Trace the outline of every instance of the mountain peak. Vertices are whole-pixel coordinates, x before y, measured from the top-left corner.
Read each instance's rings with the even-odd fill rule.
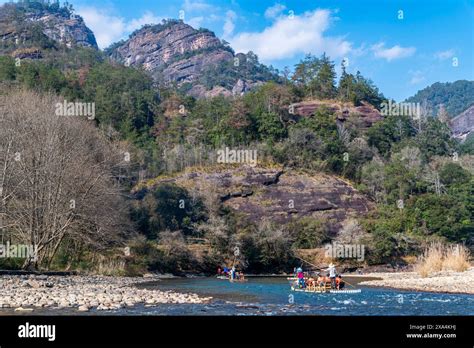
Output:
[[[269,69],[259,63],[257,58],[247,59],[249,55],[241,54],[236,54],[228,44],[218,38],[212,31],[202,28],[196,29],[180,20],[168,19],[157,25],[147,25],[131,34],[128,40],[116,43],[105,51],[113,59],[127,66],[140,67],[149,73],[158,84],[166,86],[175,85],[186,93],[198,98],[219,95],[232,95],[244,93],[261,82],[277,78]],[[249,65],[257,68],[252,70]]]
[[[93,32],[86,26],[82,17],[75,14],[71,6],[60,6],[58,1],[52,4],[37,1],[30,2],[7,3],[0,7],[0,37],[2,44],[1,51],[11,51],[33,47],[44,48],[50,48],[56,44],[64,45],[69,48],[77,46],[99,49]]]
[[[197,54],[206,49],[220,50],[224,50],[224,46],[218,38],[211,32],[207,30],[197,30],[181,21],[175,20],[164,20],[161,24],[153,25],[146,25],[132,33],[128,40],[120,42],[106,50],[113,58],[128,66],[141,66],[148,71],[154,71],[158,68],[175,60]]]

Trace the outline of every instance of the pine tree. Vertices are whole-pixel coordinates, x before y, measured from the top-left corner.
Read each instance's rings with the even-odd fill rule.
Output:
[[[342,74],[339,82],[338,91],[338,95],[339,99],[345,102],[351,102],[356,103],[356,99],[354,89],[355,91],[355,77],[351,74],[347,73],[344,63],[341,63]]]
[[[317,78],[317,76],[321,66],[321,62],[318,58],[309,54],[301,61],[295,67],[295,71],[293,75],[292,79],[295,83],[297,87],[301,88],[304,92],[304,95],[307,96],[314,97],[315,95],[314,82]]]
[[[315,93],[315,96],[322,99],[330,99],[336,97],[337,91],[335,84],[336,74],[334,64],[325,53],[319,58],[320,64],[316,78],[311,81],[311,86]]]

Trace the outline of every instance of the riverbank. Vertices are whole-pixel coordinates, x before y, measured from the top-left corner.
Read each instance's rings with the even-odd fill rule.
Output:
[[[141,304],[152,306],[159,304],[197,304],[210,302],[211,297],[201,297],[192,293],[177,293],[173,291],[163,291],[155,289],[148,289],[138,288],[134,285],[155,280],[149,277],[145,278],[135,278],[92,276],[38,276],[34,275],[20,276],[5,275],[0,277],[0,308],[13,309],[19,312],[26,312],[33,311],[37,308],[65,309],[69,308],[76,309],[81,312],[87,312],[94,309],[101,311],[115,310],[127,307],[131,307]]]
[[[463,272],[445,271],[437,272],[429,276],[424,278],[415,272],[384,272],[364,273],[362,277],[371,277],[382,278],[379,280],[362,281],[360,285],[380,287],[386,287],[404,290],[411,290],[431,292],[446,293],[474,294],[474,266],[467,271]]]

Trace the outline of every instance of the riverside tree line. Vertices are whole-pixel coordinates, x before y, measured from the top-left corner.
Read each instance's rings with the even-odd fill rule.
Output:
[[[226,146],[255,148],[264,161],[302,170],[310,173],[325,172],[345,177],[377,203],[377,209],[357,226],[368,233],[369,262],[390,262],[406,255],[417,254],[428,239],[472,244],[474,221],[473,141],[460,143],[452,139],[447,124],[429,115],[418,122],[407,116],[389,116],[367,130],[352,124],[341,124],[332,110],[323,108],[308,118],[295,118],[288,109],[290,104],[306,100],[325,100],[329,103],[370,104],[377,109],[386,99],[370,81],[359,73],[351,74],[342,66],[342,75],[337,82],[334,64],[326,54],[320,57],[308,56],[295,66],[294,71],[273,72],[272,80],[243,96],[197,100],[185,95],[179,88],[156,89],[151,79],[142,71],[117,65],[101,54],[87,49],[74,48],[70,50],[57,49],[54,60],[22,62],[19,67],[11,57],[0,57],[1,101],[0,167],[2,238],[38,243],[41,257],[36,265],[20,265],[39,267],[77,265],[86,254],[129,244],[138,258],[130,262],[132,269],[183,270],[209,270],[217,263],[232,256],[232,245],[243,245],[245,264],[258,271],[285,269],[292,261],[295,248],[314,248],[328,241],[323,221],[304,219],[283,227],[266,222],[258,226],[243,226],[236,215],[204,197],[198,197],[190,190],[169,184],[143,190],[131,198],[129,191],[139,183],[163,175],[169,175],[197,165],[204,166],[212,164],[211,152]],[[53,105],[65,99],[96,103],[96,118],[92,122],[82,118],[56,116]],[[208,240],[211,249],[204,261],[195,258],[189,244],[196,238]],[[176,205],[182,198],[192,203],[183,210]],[[130,153],[130,162],[124,161],[124,152]],[[226,67],[221,67],[219,74],[226,75]]]

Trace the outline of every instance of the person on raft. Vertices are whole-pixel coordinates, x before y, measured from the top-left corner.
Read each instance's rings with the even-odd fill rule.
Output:
[[[318,273],[318,277],[317,282],[319,286],[319,287],[323,288],[327,285],[325,284],[328,283],[332,280],[329,279],[329,277],[325,277],[325,276]]]
[[[223,274],[226,276],[228,276],[229,272],[229,271],[228,267],[225,266],[223,270]]]
[[[243,272],[241,271],[237,271],[235,267],[236,266],[233,266],[230,272],[230,280],[238,280],[242,281],[245,280],[245,277]]]
[[[336,288],[336,269],[334,264],[332,263],[330,263],[327,270],[329,272],[329,276],[331,283],[331,288],[334,289]]]
[[[346,283],[342,280],[342,276],[341,275],[337,275],[336,278],[336,289],[338,290],[342,290],[344,288],[345,284]]]
[[[301,267],[300,266],[297,270],[298,286],[301,288],[305,288],[305,279],[303,271]]]
[[[314,279],[310,273],[308,273],[308,278],[309,279],[305,280],[305,285],[311,289],[311,288],[315,288],[316,286],[316,280]]]

